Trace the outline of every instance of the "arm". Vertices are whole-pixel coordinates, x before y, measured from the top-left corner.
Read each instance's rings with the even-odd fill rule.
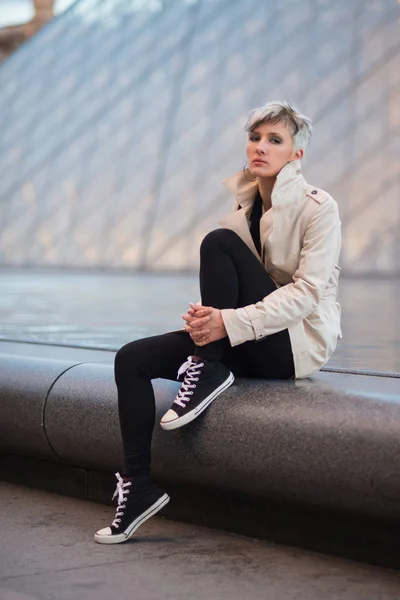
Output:
[[[311,314],[319,302],[339,257],[341,241],[341,224],[336,203],[329,201],[321,204],[307,226],[300,255],[299,265],[292,277],[292,283],[281,287],[258,302],[239,309],[223,309],[221,313],[232,347],[248,341],[260,339],[265,336],[273,334],[292,326]]]

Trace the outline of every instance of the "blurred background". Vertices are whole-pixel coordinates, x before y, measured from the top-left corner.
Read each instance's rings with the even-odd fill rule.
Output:
[[[73,3],[73,0],[2,0],[0,7],[0,61],[10,54],[56,15],[62,12]]]
[[[314,120],[314,136],[302,169],[309,183],[327,189],[338,202],[343,226],[341,297],[345,337],[334,360],[341,366],[400,371],[400,328],[398,308],[400,265],[400,8],[399,0],[103,0],[53,1],[3,0],[0,5],[0,186],[0,259],[3,294],[0,333],[3,339],[32,339],[111,347],[150,332],[158,332],[181,321],[171,315],[198,298],[196,274],[200,241],[232,207],[232,201],[220,181],[242,168],[245,159],[243,123],[249,110],[273,99],[289,99]],[[159,311],[160,297],[171,299],[170,312]],[[100,304],[98,321],[89,335],[89,321]],[[62,303],[76,311],[68,319]],[[103,329],[113,314],[113,329]],[[147,316],[149,305],[159,318]]]

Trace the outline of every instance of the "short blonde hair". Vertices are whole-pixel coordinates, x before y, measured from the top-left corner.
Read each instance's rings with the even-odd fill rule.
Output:
[[[303,149],[304,152],[310,141],[312,134],[312,124],[311,119],[300,113],[296,107],[288,102],[284,101],[274,101],[255,109],[250,112],[245,123],[245,130],[249,132],[266,123],[275,124],[282,122],[290,129],[293,140],[294,150]]]

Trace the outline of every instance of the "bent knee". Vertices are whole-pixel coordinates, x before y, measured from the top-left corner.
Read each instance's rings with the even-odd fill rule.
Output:
[[[117,372],[125,371],[127,368],[131,371],[138,363],[141,354],[140,345],[141,347],[140,340],[135,340],[137,341],[130,342],[121,347],[117,352],[115,356],[114,363],[116,373]]]
[[[200,251],[202,252],[206,251],[210,248],[214,248],[217,244],[217,246],[223,245],[223,246],[227,243],[234,243],[237,241],[241,242],[241,238],[233,231],[229,229],[224,228],[220,228],[210,231],[204,238],[201,244]]]

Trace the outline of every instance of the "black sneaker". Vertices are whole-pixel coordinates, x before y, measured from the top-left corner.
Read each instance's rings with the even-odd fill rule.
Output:
[[[148,519],[154,515],[169,502],[170,498],[167,494],[160,490],[148,479],[138,482],[136,479],[126,480],[116,473],[117,481],[117,486],[113,496],[113,500],[118,495],[118,504],[115,517],[110,527],[99,530],[94,536],[95,542],[106,544],[115,544],[127,541],[139,527]]]
[[[177,396],[171,408],[162,418],[160,423],[162,428],[166,430],[171,430],[182,426],[192,421],[204,411],[216,397],[234,383],[234,375],[223,365],[216,361],[209,361],[202,359],[189,356],[187,361],[180,368],[178,374],[178,378],[184,373],[186,374]]]

